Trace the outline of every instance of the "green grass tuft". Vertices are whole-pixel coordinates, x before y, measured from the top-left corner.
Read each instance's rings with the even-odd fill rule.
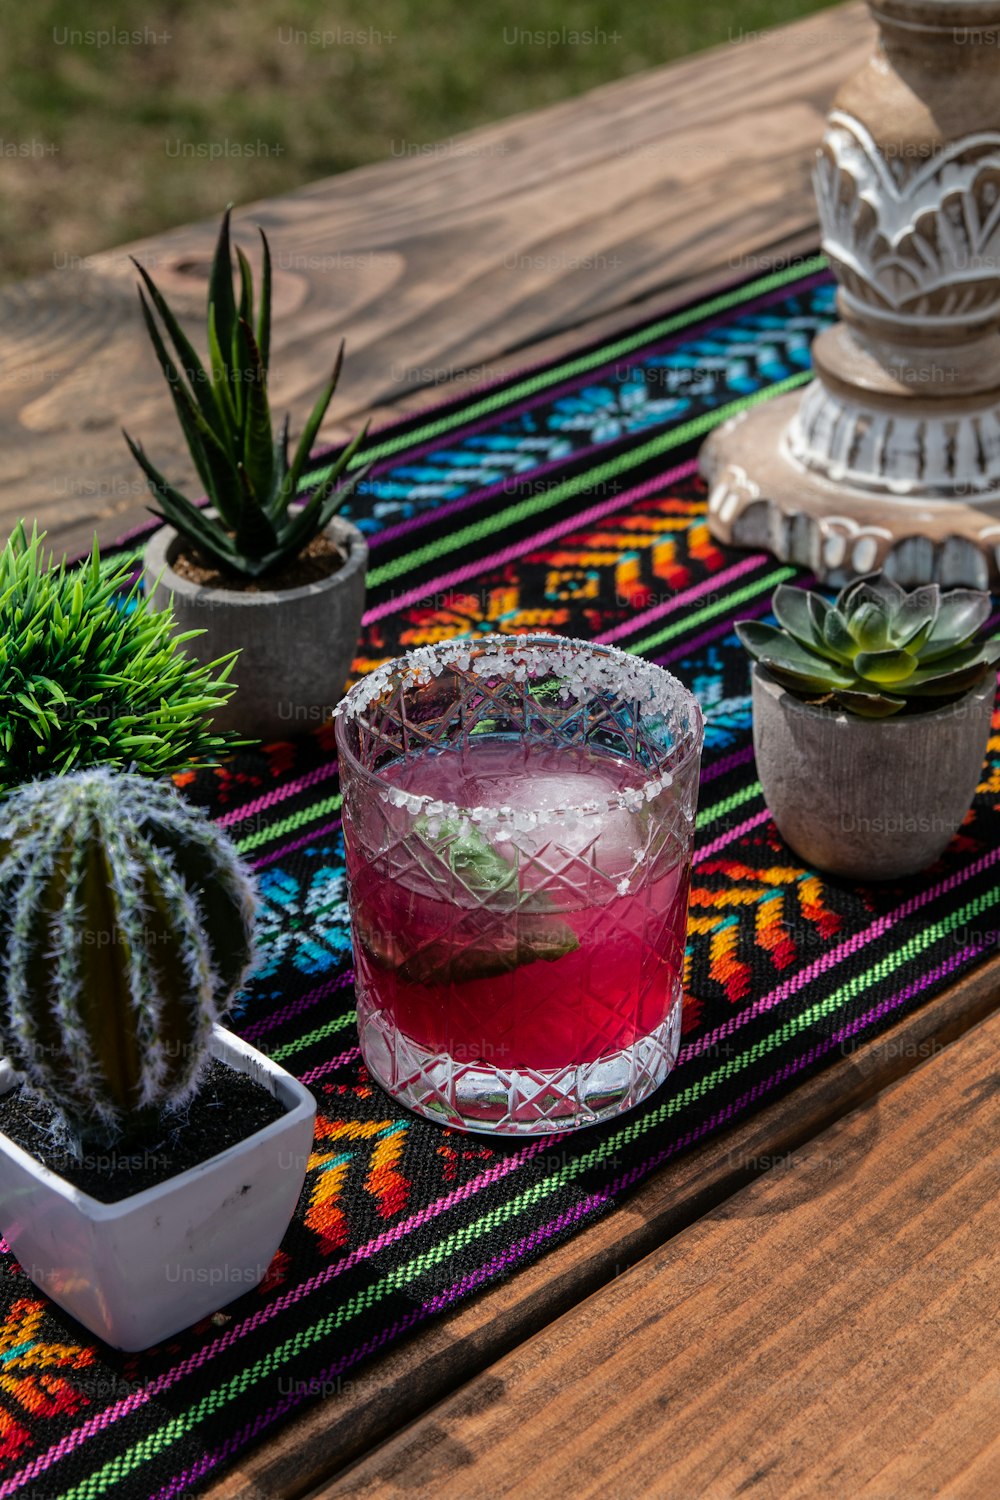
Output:
[[[196,759],[213,759],[233,743],[232,737],[212,731],[211,716],[233,693],[227,678],[234,658],[200,666],[181,649],[186,636],[175,637],[172,611],[152,609],[138,583],[124,593],[133,567],[129,559],[101,563],[96,547],[89,563],[76,570],[54,563],[41,552],[44,535],[35,530],[29,540],[20,522],[0,556],[0,795],[29,780],[102,765],[160,777],[182,770]]]

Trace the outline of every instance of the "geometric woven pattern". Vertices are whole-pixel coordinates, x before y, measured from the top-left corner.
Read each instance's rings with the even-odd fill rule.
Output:
[[[358,1057],[336,765],[329,729],[239,756],[223,769],[180,777],[187,795],[213,812],[257,868],[265,903],[262,957],[232,1026],[308,1082],[320,1105],[316,1145],[296,1216],[263,1284],[153,1351],[115,1355],[46,1302],[8,1254],[0,1255],[0,1497],[177,1497],[197,1491],[320,1391],[335,1392],[365,1360],[596,1219],[661,1163],[796,1084],[996,952],[1000,903],[1000,721],[995,719],[988,766],[971,814],[937,866],[914,879],[868,887],[805,869],[779,838],[762,802],[751,749],[747,661],[733,634],[734,618],[765,618],[770,591],[796,571],[762,555],[719,549],[708,535],[693,456],[698,440],[725,415],[807,378],[809,339],[832,318],[832,285],[819,262],[801,266],[624,334],[375,434],[376,468],[353,504],[372,546],[368,609],[357,671],[444,636],[539,629],[612,642],[664,664],[699,697],[707,723],[691,896],[681,1053],[668,1082],[633,1113],[579,1134],[519,1143],[459,1135],[405,1114],[369,1079]]]

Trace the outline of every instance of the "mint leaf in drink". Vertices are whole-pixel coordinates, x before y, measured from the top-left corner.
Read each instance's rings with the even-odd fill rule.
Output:
[[[552,910],[552,903],[544,891],[525,891],[519,885],[517,871],[473,825],[445,819],[433,821],[422,815],[415,821],[413,833],[441,859],[446,861],[453,875],[484,903],[469,912],[459,909],[455,936],[425,944],[416,952],[407,954],[398,934],[380,940],[366,929],[363,913],[355,913],[357,933],[374,962],[397,973],[406,982],[425,984],[460,983],[471,979],[496,977],[536,961],[554,962],[580,947],[576,932]]]
[[[465,942],[459,936],[454,942],[438,941],[425,946],[399,964],[396,973],[406,982],[428,985],[454,983],[501,976],[517,968],[540,961],[554,962],[580,947],[574,930],[555,916],[541,917],[523,913],[513,915],[492,914],[493,922],[485,924],[474,942]]]
[[[516,871],[470,822],[464,828],[453,820],[441,820],[434,824],[427,816],[420,816],[414,823],[414,833],[439,856],[445,853],[451,871],[472,893],[489,897],[509,895],[512,905],[517,906],[520,895]]]

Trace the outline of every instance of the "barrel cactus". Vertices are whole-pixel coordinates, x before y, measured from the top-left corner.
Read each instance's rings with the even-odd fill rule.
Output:
[[[211,1029],[247,972],[252,957],[254,898],[253,886],[228,838],[166,783],[98,768],[25,784],[5,801],[0,847],[0,1045],[30,1087],[46,1097],[76,1141],[113,1141],[147,1126],[165,1109],[181,1105],[194,1094],[208,1053]]]
[[[871,574],[851,582],[831,604],[818,593],[782,584],[771,600],[778,627],[754,621],[741,621],[735,627],[746,650],[783,686],[800,699],[820,701],[862,717],[882,717],[937,708],[977,687],[1000,661],[1000,636],[976,639],[992,610],[988,593],[958,588],[943,592],[936,583],[906,591],[884,574]]]

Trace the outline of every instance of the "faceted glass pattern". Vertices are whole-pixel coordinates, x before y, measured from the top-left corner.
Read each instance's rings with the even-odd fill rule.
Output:
[[[491,637],[421,649],[363,678],[342,703],[337,724],[362,1054],[373,1076],[403,1104],[450,1127],[517,1135],[561,1131],[597,1122],[636,1105],[666,1078],[678,1051],[688,882],[702,733],[698,704],[667,672],[612,648],[545,637]]]

